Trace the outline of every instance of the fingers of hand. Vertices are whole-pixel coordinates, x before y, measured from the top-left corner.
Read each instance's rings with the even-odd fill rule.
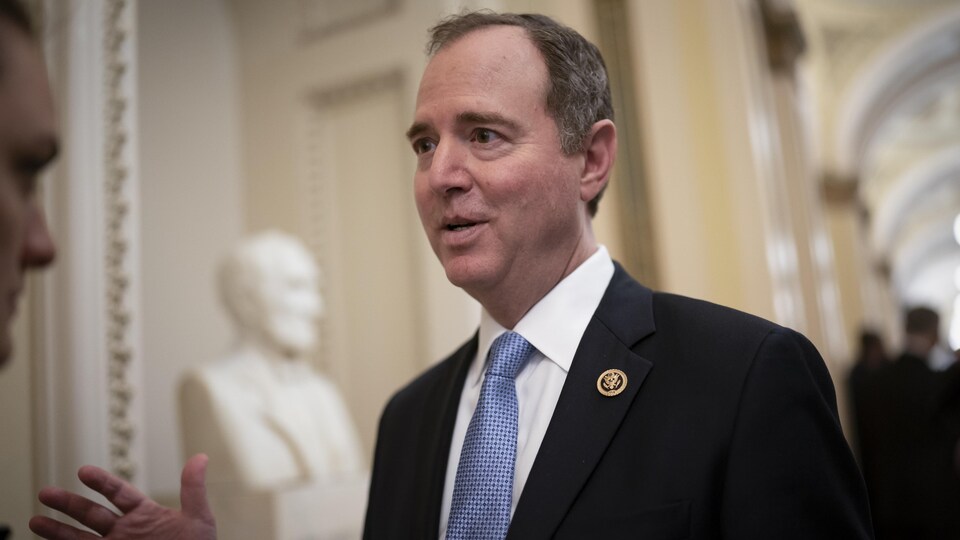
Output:
[[[52,509],[66,514],[80,523],[102,535],[106,534],[113,528],[118,516],[109,509],[82,496],[59,488],[44,488],[38,495],[40,502]]]
[[[208,458],[203,454],[197,454],[189,459],[183,470],[181,478],[181,507],[184,514],[210,522],[214,521],[210,511],[206,497],[205,475]]]
[[[93,540],[99,537],[93,534],[76,528],[44,516],[34,516],[28,523],[30,530],[40,537],[49,540]]]
[[[78,476],[85,485],[103,495],[123,513],[128,513],[137,507],[146,499],[145,495],[132,485],[116,476],[98,467],[92,466],[85,466],[80,468]]]

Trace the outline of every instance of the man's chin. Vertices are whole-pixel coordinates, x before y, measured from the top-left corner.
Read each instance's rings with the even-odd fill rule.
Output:
[[[444,268],[448,281],[455,286],[461,288],[469,294],[473,295],[473,291],[482,290],[491,279],[488,271],[474,264],[458,264],[452,263],[444,266]]]

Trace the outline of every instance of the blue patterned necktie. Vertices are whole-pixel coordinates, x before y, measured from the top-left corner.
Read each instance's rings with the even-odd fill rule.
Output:
[[[506,332],[497,338],[491,346],[489,366],[481,388],[478,404],[467,430],[456,474],[447,531],[447,540],[503,540],[509,527],[517,443],[518,421],[518,407],[515,378],[533,348],[522,336],[513,332]]]

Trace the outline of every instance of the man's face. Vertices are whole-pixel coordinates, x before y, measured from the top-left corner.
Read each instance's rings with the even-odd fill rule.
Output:
[[[484,303],[491,298],[504,299],[534,289],[545,294],[565,273],[588,221],[580,195],[579,176],[584,160],[582,154],[566,155],[561,151],[556,123],[546,110],[547,68],[538,50],[520,27],[494,26],[473,31],[444,47],[430,61],[420,83],[413,126],[407,134],[418,157],[415,179],[415,198],[425,232],[450,281]]]
[[[56,155],[57,137],[51,96],[40,52],[28,37],[5,21],[0,21],[0,365],[4,364],[11,352],[10,324],[16,309],[17,299],[23,287],[25,269],[48,265],[54,257],[54,247],[35,196],[37,174]]]

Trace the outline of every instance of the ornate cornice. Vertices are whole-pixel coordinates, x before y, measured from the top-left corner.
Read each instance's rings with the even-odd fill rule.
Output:
[[[394,70],[350,82],[344,85],[325,89],[315,92],[311,97],[312,105],[319,108],[334,106],[352,100],[362,99],[366,96],[388,89],[397,88],[401,83],[404,77],[400,71]]]
[[[128,99],[124,85],[128,72],[128,60],[126,56],[129,34],[125,12],[129,7],[127,0],[108,0],[106,4],[104,33],[105,85],[104,121],[105,131],[105,222],[106,320],[108,367],[109,432],[110,466],[114,473],[128,480],[135,475],[137,467],[132,457],[132,442],[136,432],[132,421],[130,408],[135,389],[128,379],[128,371],[134,356],[130,335],[132,313],[130,307],[129,237],[127,223],[131,202],[128,195],[129,165],[126,152],[129,138],[125,121],[128,114]]]
[[[325,38],[330,35],[386,17],[396,12],[400,6],[400,0],[300,0],[301,16],[301,39],[305,44]]]

